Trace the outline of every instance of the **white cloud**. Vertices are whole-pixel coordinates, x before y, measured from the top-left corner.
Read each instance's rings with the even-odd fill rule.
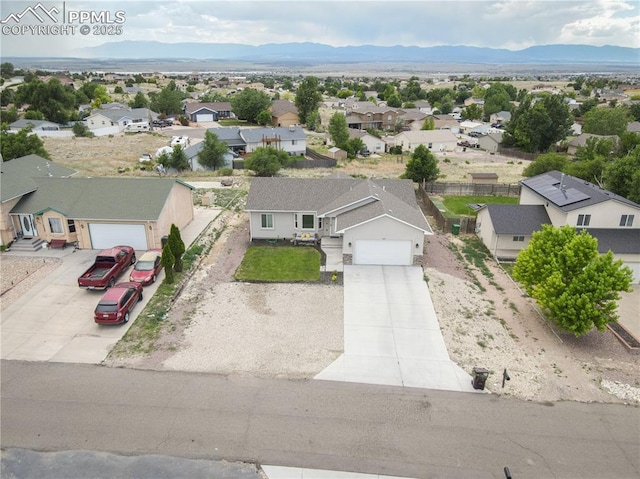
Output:
[[[337,46],[370,44],[431,46],[438,45],[464,45],[514,49],[520,49],[535,45],[561,43],[595,45],[614,45],[634,47],[639,46],[640,4],[635,0],[495,0],[336,1],[330,0],[301,1],[243,0],[208,1],[204,0],[107,2],[66,0],[66,9],[105,11],[123,10],[126,14],[123,34],[110,36],[80,36],[65,38],[2,35],[2,56],[35,55],[41,56],[58,55],[76,48],[123,40],[153,40],[171,43],[185,42],[240,43],[253,44],[295,42],[316,42]],[[3,19],[11,12],[17,12],[36,1],[0,1],[0,15]],[[50,2],[46,5],[62,5],[62,1]]]

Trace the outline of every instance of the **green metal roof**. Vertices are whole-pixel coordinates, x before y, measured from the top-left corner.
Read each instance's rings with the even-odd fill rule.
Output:
[[[10,213],[40,214],[48,210],[58,211],[70,219],[101,220],[144,221],[157,220],[165,204],[174,185],[178,183],[188,188],[192,188],[179,180],[168,178],[47,178],[35,178],[37,185],[37,191],[25,197],[12,209]]]

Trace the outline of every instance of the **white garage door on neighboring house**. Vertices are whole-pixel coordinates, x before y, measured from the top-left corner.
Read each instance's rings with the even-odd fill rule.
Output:
[[[411,241],[397,240],[356,240],[353,255],[353,263],[359,265],[411,265],[413,261],[411,245]]]
[[[213,122],[214,120],[214,115],[212,114],[200,114],[196,115],[196,121],[199,122]]]
[[[89,230],[93,249],[105,249],[120,245],[127,245],[132,247],[137,250],[144,250],[148,249],[144,225],[118,224],[89,224]]]

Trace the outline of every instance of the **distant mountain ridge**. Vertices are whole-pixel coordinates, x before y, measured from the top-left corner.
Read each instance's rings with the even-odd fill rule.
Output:
[[[375,62],[456,63],[527,64],[590,64],[595,63],[640,65],[640,48],[633,48],[613,46],[555,45],[536,46],[517,51],[481,47],[459,46],[440,46],[428,47],[406,46],[377,46],[371,45],[336,47],[315,43],[273,43],[256,46],[231,43],[165,43],[153,41],[122,41],[103,44],[99,46],[78,49],[73,56],[112,59],[148,59],[225,60],[268,63],[307,63],[311,62],[334,63]]]

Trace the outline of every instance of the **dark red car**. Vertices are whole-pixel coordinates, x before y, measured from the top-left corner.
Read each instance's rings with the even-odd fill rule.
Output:
[[[154,283],[156,280],[158,275],[162,269],[161,261],[162,251],[154,249],[146,252],[139,258],[132,271],[129,280],[132,282],[140,283],[144,286]]]
[[[141,284],[132,282],[123,282],[115,285],[107,290],[98,304],[94,313],[94,319],[97,324],[116,324],[127,323],[129,320],[130,312],[138,301],[143,300],[143,288]]]

